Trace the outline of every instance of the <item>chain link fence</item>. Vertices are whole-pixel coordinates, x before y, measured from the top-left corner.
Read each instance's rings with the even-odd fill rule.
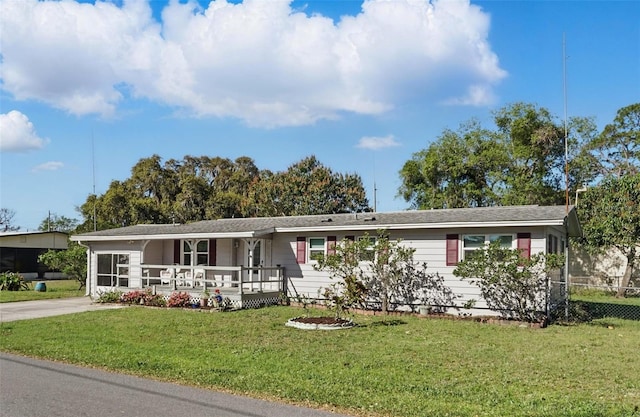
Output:
[[[571,311],[574,315],[583,316],[588,319],[607,318],[607,317],[634,320],[640,320],[640,287],[636,284],[640,281],[637,276],[632,278],[628,286],[622,286],[623,276],[608,276],[603,279],[602,277],[595,278],[589,277],[571,277],[569,289],[569,298]],[[621,292],[625,297],[617,297]]]

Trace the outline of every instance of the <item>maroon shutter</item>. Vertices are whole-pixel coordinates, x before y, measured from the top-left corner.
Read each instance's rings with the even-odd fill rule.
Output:
[[[210,239],[209,242],[209,266],[216,266],[217,264],[217,240],[215,239]]]
[[[296,262],[299,264],[304,264],[306,260],[306,238],[304,237],[297,237],[296,258]]]
[[[327,255],[335,255],[336,253],[336,243],[337,239],[336,236],[328,236],[327,239]]]
[[[174,240],[174,263],[177,264],[181,264],[180,255],[180,249],[181,241],[179,240]]]
[[[517,247],[521,254],[525,259],[529,259],[531,255],[531,233],[517,233]]]
[[[453,266],[457,265],[459,257],[458,256],[458,234],[446,234],[446,266]]]

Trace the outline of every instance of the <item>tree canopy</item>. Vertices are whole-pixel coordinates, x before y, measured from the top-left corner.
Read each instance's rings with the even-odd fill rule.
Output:
[[[462,124],[457,131],[447,129],[427,148],[416,153],[404,165],[400,171],[401,183],[399,193],[412,207],[422,209],[531,204],[562,204],[565,199],[565,161],[564,128],[547,109],[526,103],[515,103],[494,112],[495,129],[484,128],[475,120]],[[596,158],[584,148],[597,137],[594,121],[587,118],[572,118],[568,124],[567,141],[569,145],[570,185],[573,191],[596,176]]]
[[[74,232],[78,225],[78,220],[59,215],[55,213],[51,213],[45,218],[41,222],[37,230],[44,231],[57,231],[66,233],[70,233]]]
[[[17,226],[13,223],[13,219],[15,215],[15,211],[7,208],[0,208],[0,231],[3,232],[14,231],[19,230],[19,226]]]
[[[590,188],[585,193],[578,206],[578,211],[582,225],[584,237],[580,241],[590,250],[596,252],[616,247],[627,259],[627,263],[621,287],[627,287],[631,279],[633,268],[637,260],[637,249],[640,242],[640,173],[633,175],[625,175],[621,177],[610,176],[597,187]],[[618,295],[623,295],[623,288]]]
[[[203,156],[197,157],[187,155],[181,160],[170,159],[163,163],[159,155],[141,159],[132,167],[131,176],[123,181],[114,180],[104,194],[97,196],[91,194],[79,209],[85,221],[79,230],[92,230],[95,212],[97,229],[101,229],[147,223],[184,223],[208,219],[239,217],[255,217],[334,213],[363,211],[369,208],[361,178],[355,174],[336,173],[322,164],[312,155],[290,166],[286,171],[274,173],[268,170],[260,170],[252,159],[244,156],[233,160],[227,158]]]

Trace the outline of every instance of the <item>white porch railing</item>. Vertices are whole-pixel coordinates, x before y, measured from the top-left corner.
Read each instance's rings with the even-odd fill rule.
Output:
[[[269,267],[213,266],[168,265],[152,264],[144,264],[137,266],[126,264],[118,264],[118,282],[128,282],[128,287],[148,288],[153,286],[169,288],[173,290],[201,290],[219,288],[237,288],[238,294],[258,292],[284,292],[284,267]],[[134,285],[137,281],[141,285]]]

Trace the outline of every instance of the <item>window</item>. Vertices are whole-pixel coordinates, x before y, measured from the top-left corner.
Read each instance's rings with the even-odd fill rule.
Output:
[[[362,241],[369,241],[364,251],[360,256],[360,261],[367,262],[373,262],[375,259],[375,252],[374,250],[376,241],[375,237],[366,236],[362,236],[357,240]]]
[[[195,243],[195,253],[192,249],[192,242],[184,240],[183,243],[183,255],[182,259],[183,261],[182,265],[192,265],[192,259],[196,260],[193,265],[209,265],[209,240],[200,240]]]
[[[109,253],[107,254],[97,254],[97,286],[123,287],[128,287],[129,269],[129,254],[115,254]]]
[[[556,236],[551,234],[549,234],[547,238],[547,253],[552,254],[556,254],[561,253],[560,239]]]
[[[322,258],[325,254],[325,238],[309,238],[309,261],[317,261]]]
[[[476,250],[481,249],[487,245],[494,242],[500,242],[500,248],[511,249],[513,248],[513,235],[501,235],[495,234],[493,235],[467,235],[463,237],[463,257],[466,258],[470,257]]]

